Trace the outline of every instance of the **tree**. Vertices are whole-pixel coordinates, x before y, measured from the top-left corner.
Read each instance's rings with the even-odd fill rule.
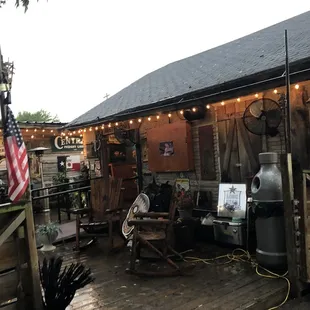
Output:
[[[27,111],[19,112],[16,118],[18,122],[19,121],[23,121],[38,122],[59,122],[59,119],[57,115],[53,116],[52,116],[50,112],[48,112],[46,111],[42,109],[38,111],[33,113]]]
[[[21,5],[23,8],[24,6],[25,11],[27,11],[29,4],[30,0],[15,0],[15,6],[18,7]],[[8,1],[4,0],[0,0],[0,7],[1,9],[2,5],[6,3]],[[38,1],[40,0],[36,0]]]

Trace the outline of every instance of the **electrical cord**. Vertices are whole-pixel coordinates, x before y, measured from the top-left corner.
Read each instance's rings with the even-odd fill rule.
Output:
[[[231,254],[222,255],[214,258],[205,259],[196,257],[186,256],[182,259],[186,262],[191,263],[196,263],[201,262],[208,265],[218,264],[221,265],[229,264],[233,262],[237,262],[250,263],[255,270],[258,275],[265,278],[276,279],[280,278],[285,280],[287,283],[287,293],[284,300],[278,305],[270,308],[267,310],[274,310],[279,308],[284,305],[287,301],[289,297],[291,287],[291,283],[287,277],[288,272],[282,275],[277,274],[261,266],[256,262],[254,260],[251,256],[249,252],[244,250],[240,248],[236,248]],[[217,261],[225,259],[227,261],[217,263]],[[260,270],[267,272],[265,273],[261,273]],[[236,252],[241,252],[241,254],[236,254]],[[188,251],[181,253],[182,255]]]

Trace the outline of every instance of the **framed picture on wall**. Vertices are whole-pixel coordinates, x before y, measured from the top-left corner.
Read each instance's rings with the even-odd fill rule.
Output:
[[[246,206],[247,202],[246,189],[246,184],[235,184],[221,183],[219,186],[218,204],[218,208],[217,213],[219,217],[225,217],[232,218],[232,217],[244,219],[246,216]]]
[[[159,145],[159,151],[161,156],[170,156],[174,155],[174,148],[173,141],[167,141],[165,142],[160,142]]]

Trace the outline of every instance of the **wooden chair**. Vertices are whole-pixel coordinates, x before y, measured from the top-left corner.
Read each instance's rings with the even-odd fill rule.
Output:
[[[85,208],[72,210],[71,213],[76,215],[76,250],[87,247],[92,244],[100,237],[108,235],[109,250],[113,249],[113,227],[117,226],[117,232],[124,238],[121,231],[121,212],[123,209],[123,204],[122,206],[124,188],[122,188],[122,179],[110,178],[109,181],[109,191],[106,195],[105,191],[104,179],[99,179],[91,180],[90,204],[90,208]],[[92,238],[90,242],[83,246],[80,243],[80,230],[81,228]],[[85,221],[83,217],[86,213],[89,219]]]
[[[175,203],[171,202],[169,213],[155,212],[139,213],[135,214],[134,219],[128,221],[128,225],[134,225],[134,228],[132,236],[132,247],[130,264],[130,268],[126,270],[129,273],[137,275],[154,276],[169,276],[182,275],[185,270],[181,270],[179,266],[169,258],[168,254],[170,253],[182,259],[183,259],[182,255],[175,251],[171,245],[173,229],[173,225],[175,216],[175,210],[176,208]],[[143,271],[136,270],[136,259],[140,257],[140,251],[142,246],[147,248],[156,253],[159,257],[165,261],[173,268],[172,271],[161,272]],[[162,246],[158,246],[159,243]]]

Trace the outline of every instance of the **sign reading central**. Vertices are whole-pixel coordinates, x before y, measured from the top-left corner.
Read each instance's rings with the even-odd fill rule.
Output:
[[[57,136],[51,138],[51,149],[53,152],[68,151],[80,151],[80,153],[83,149],[83,142],[81,137],[76,137],[72,136],[68,137]]]

